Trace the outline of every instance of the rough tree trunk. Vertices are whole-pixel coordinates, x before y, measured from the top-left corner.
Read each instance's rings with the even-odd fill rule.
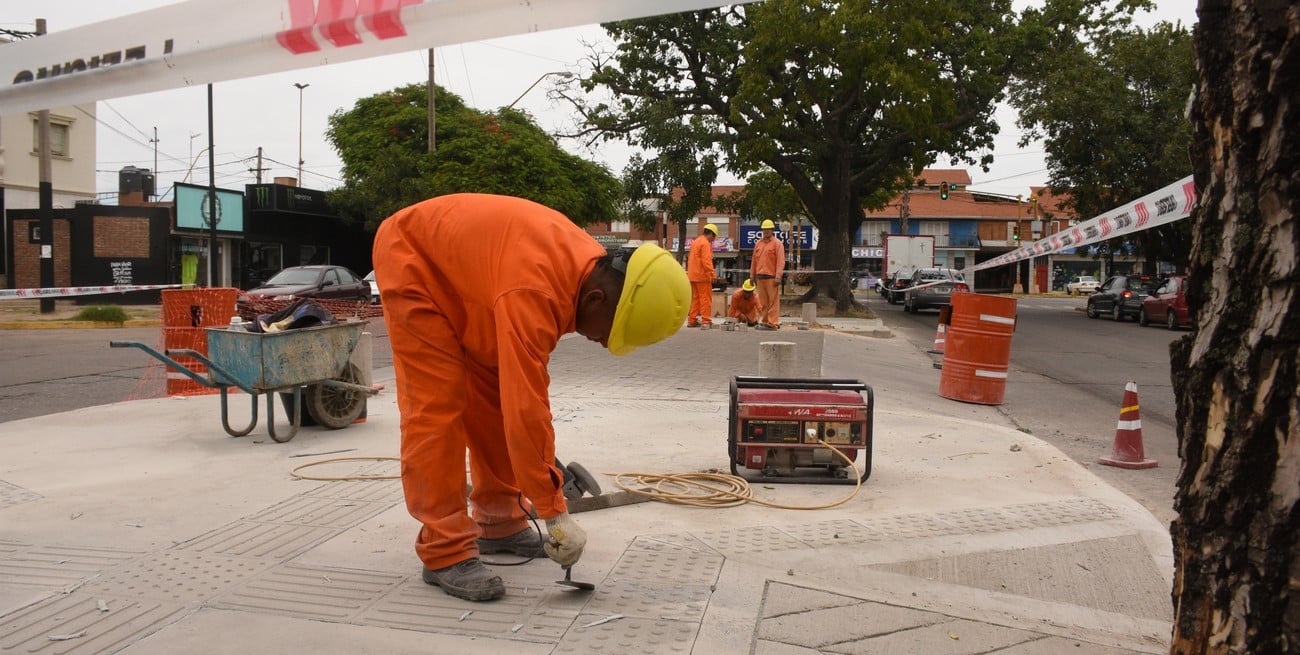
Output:
[[[1300,5],[1293,1],[1201,0],[1195,45],[1200,74],[1195,107],[1193,157],[1198,192],[1189,297],[1196,320],[1195,332],[1172,347],[1181,460],[1173,535],[1176,568],[1173,595],[1175,614],[1172,653],[1300,653],[1300,508],[1300,403],[1297,392],[1300,351],[1300,225],[1300,68]]]

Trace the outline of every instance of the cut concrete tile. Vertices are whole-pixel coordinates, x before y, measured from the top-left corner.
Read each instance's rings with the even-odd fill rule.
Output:
[[[935,613],[871,602],[862,602],[852,605],[788,614],[760,621],[757,638],[815,648],[852,640],[857,640],[903,630],[950,621],[950,617]]]
[[[764,590],[763,601],[759,616],[764,619],[790,614],[850,605],[862,602],[860,599],[784,583],[769,581]]]
[[[881,653],[893,655],[978,655],[995,652],[1002,653],[1003,648],[1044,638],[1041,634],[987,623],[964,620],[952,620],[877,636],[859,641],[827,645],[821,650],[848,655],[871,655]]]

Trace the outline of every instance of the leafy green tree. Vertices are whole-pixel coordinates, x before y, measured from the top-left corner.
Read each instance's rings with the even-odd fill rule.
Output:
[[[701,160],[688,148],[661,151],[656,157],[647,159],[638,154],[632,156],[623,176],[624,191],[629,198],[654,199],[658,206],[658,211],[677,227],[677,258],[683,262],[688,237],[687,221],[695,217],[702,208],[712,204],[712,186],[717,174],[716,158],[708,154]],[[634,223],[643,228],[658,227],[658,215],[647,209]]]
[[[604,25],[616,45],[613,53],[592,53],[592,74],[580,82],[585,91],[606,90],[614,97],[609,103],[574,99],[590,134],[627,139],[650,150],[667,146],[651,128],[666,120],[691,121],[699,149],[718,148],[728,171],[743,175],[770,169],[790,186],[821,233],[814,266],[839,273],[817,277],[806,299],[824,294],[835,299],[838,312],[847,310],[853,301],[850,289],[850,244],[866,207],[879,208],[914,175],[943,153],[956,153],[952,159],[988,165],[990,155],[974,158],[965,153],[988,151],[997,128],[992,112],[1030,39],[1028,29],[1070,33],[1080,26],[1099,26],[1108,16],[1085,0],[1049,0],[1048,6],[1069,5],[1055,12],[1058,25],[1033,19],[1022,28],[1008,0],[977,2],[973,0],[842,0],[768,0],[764,2]]]
[[[1043,138],[1052,189],[1081,217],[1090,218],[1137,199],[1192,173],[1190,154],[1192,127],[1184,116],[1188,95],[1197,78],[1190,31],[1178,24],[1161,23],[1148,30],[1135,28],[1099,34],[1087,39],[1040,50],[1036,71],[1013,82],[1012,104],[1020,111],[1019,123],[1025,130],[1021,145]],[[1185,269],[1191,247],[1192,222],[1182,221],[1114,240],[1095,251],[1104,255],[1125,249],[1125,243],[1134,243],[1145,257],[1150,273],[1158,260],[1170,261]]]
[[[364,221],[371,230],[395,211],[433,196],[463,192],[492,193],[528,198],[561,212],[580,225],[616,218],[622,194],[620,183],[605,167],[566,152],[526,114],[511,108],[489,113],[467,107],[461,98],[437,86],[437,150],[427,153],[427,93],[425,85],[409,85],[358,100],[349,111],[338,110],[330,117],[327,137],[342,159],[344,185],[330,194],[331,203],[346,217]]]

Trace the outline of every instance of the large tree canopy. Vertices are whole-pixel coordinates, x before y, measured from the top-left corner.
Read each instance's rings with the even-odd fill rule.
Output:
[[[574,98],[590,132],[653,150],[672,145],[661,138],[663,121],[692,122],[689,132],[699,151],[717,149],[726,168],[740,175],[771,169],[792,187],[821,233],[814,266],[840,274],[819,277],[810,295],[826,294],[836,299],[840,312],[853,303],[849,285],[850,244],[865,207],[880,207],[911,175],[933,162],[940,153],[955,153],[956,160],[987,165],[991,158],[965,154],[988,150],[997,131],[992,111],[1028,45],[1027,28],[1071,35],[1077,26],[1105,24],[1094,3],[1077,0],[1050,0],[1052,23],[1039,19],[1049,13],[1032,9],[1034,20],[1018,23],[1009,0],[842,0],[768,0],[760,3],[604,25],[615,43],[616,52],[592,54],[593,73],[581,82],[586,91],[604,90],[614,95],[611,103],[593,103]]]
[[[436,152],[428,153],[427,91],[425,85],[409,85],[358,100],[351,109],[337,111],[330,117],[327,137],[342,158],[344,185],[331,193],[331,202],[345,216],[364,221],[372,229],[398,209],[434,196],[462,192],[495,193],[528,198],[561,212],[580,225],[616,218],[622,192],[618,180],[603,166],[565,152],[523,112],[507,109],[489,113],[467,107],[461,98],[438,87],[436,98]]]
[[[1101,33],[1064,46],[1038,49],[1034,73],[1013,82],[1012,104],[1018,109],[1024,133],[1022,147],[1038,137],[1043,139],[1052,189],[1082,218],[1096,216],[1188,176],[1192,170],[1189,154],[1192,130],[1183,113],[1196,76],[1190,31],[1180,25],[1161,23],[1149,30],[1134,29]],[[1191,221],[1180,221],[1132,236],[1151,265],[1157,260],[1172,261],[1185,268],[1191,245]]]

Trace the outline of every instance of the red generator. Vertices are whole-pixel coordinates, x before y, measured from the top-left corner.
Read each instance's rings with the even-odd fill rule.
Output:
[[[740,476],[740,469],[758,472],[762,481],[801,483],[864,483],[871,473],[873,396],[871,387],[858,380],[840,379],[808,379],[735,376],[730,383],[730,395],[728,447],[731,473]],[[852,480],[848,463],[820,441],[833,446],[858,467],[861,477]],[[856,464],[858,450],[864,451],[864,460],[860,466]]]

